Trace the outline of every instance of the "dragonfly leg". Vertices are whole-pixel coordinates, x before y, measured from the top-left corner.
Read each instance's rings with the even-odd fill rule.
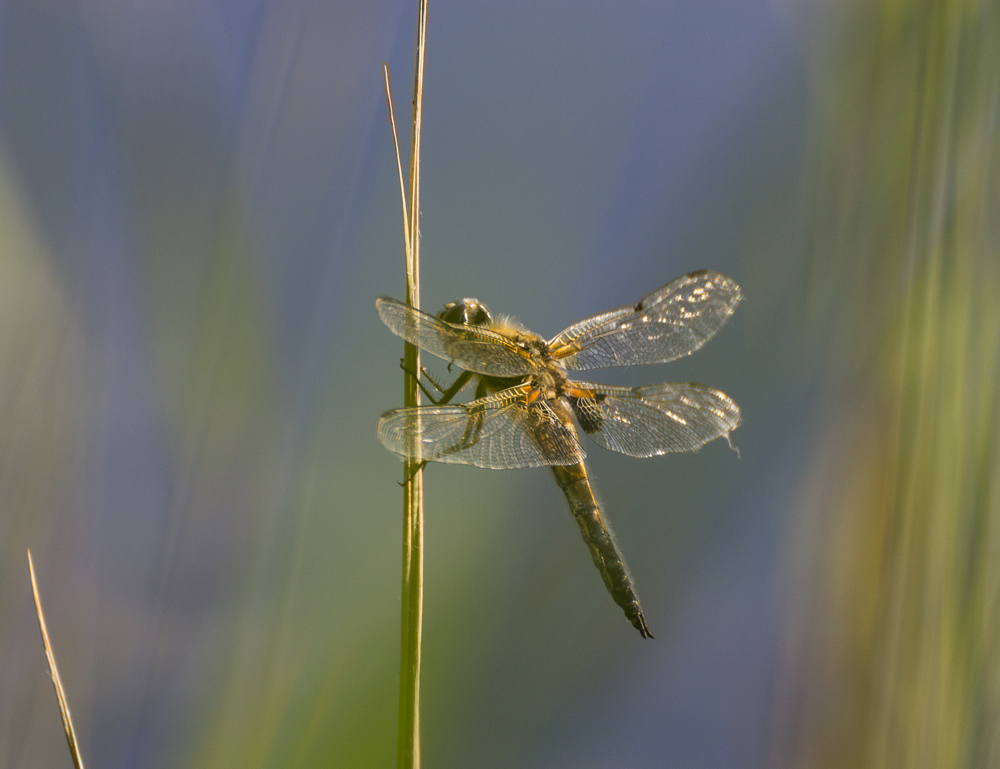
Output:
[[[400,367],[415,380],[420,389],[433,405],[445,405],[467,384],[473,375],[471,371],[463,371],[448,388],[442,387],[427,371],[424,367],[419,368],[421,373],[439,393],[436,395],[432,394],[417,375],[406,367],[401,359]]]
[[[409,475],[405,477],[404,481],[397,483],[402,487],[404,487],[411,482],[418,472],[421,472],[428,463],[428,459],[420,462],[414,467]]]
[[[404,362],[401,358],[400,363],[400,368],[407,374],[414,379],[419,388],[430,401],[435,405],[439,405],[439,396],[445,392],[445,391],[429,374],[425,368],[421,366],[420,371],[424,378],[431,382],[432,386],[437,390],[439,395],[437,397],[429,391],[419,376],[405,366]]]
[[[421,366],[420,369],[421,374],[426,380],[430,382],[439,395],[444,395],[448,389],[441,386],[425,367]],[[427,394],[426,388],[424,390],[425,394]]]
[[[447,390],[442,391],[441,397],[435,405],[441,405],[446,404],[459,392],[463,389],[473,376],[473,372],[467,371],[463,371],[455,380]]]

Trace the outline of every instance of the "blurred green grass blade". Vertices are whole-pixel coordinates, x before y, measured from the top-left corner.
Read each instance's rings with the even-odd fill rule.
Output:
[[[824,356],[827,373],[826,423],[802,500],[792,559],[798,591],[792,604],[780,741],[782,766],[923,767],[994,766],[1000,764],[1000,482],[998,469],[1000,332],[1000,7],[996,2],[885,2],[847,7],[838,41],[818,67],[814,145],[819,156],[811,177],[813,348]]]

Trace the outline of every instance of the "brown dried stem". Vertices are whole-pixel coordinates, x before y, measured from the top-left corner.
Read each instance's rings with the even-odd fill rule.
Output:
[[[44,649],[64,728],[65,735],[73,763],[76,769],[83,769],[84,765],[80,752],[73,725],[67,699],[60,678],[56,661],[49,637],[45,620],[30,549],[27,552],[30,577],[38,621]]]

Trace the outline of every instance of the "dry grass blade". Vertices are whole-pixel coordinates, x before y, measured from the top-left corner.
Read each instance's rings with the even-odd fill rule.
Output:
[[[402,165],[401,150],[399,139],[394,102],[392,92],[390,69],[388,63],[383,63],[383,84],[387,103],[388,117],[394,145],[401,195],[404,236],[407,264],[412,263],[409,219],[407,207],[407,197]]]
[[[418,17],[414,72],[414,86],[411,145],[409,224],[409,234],[410,252],[407,264],[407,302],[415,306],[419,306],[419,232],[420,154],[422,139],[422,111],[427,33],[427,0],[420,0],[418,7]]]
[[[48,634],[31,554],[30,548],[27,552],[30,577],[37,616],[43,644],[63,724],[67,742],[74,765],[77,769],[83,769],[84,765],[79,749],[74,730],[67,700],[60,678],[57,665]]]

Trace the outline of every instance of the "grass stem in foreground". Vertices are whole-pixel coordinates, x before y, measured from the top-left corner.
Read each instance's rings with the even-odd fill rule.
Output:
[[[64,728],[65,735],[73,763],[76,769],[83,769],[84,765],[79,749],[66,696],[60,678],[53,650],[49,639],[30,549],[27,552],[32,590],[43,644]]]

